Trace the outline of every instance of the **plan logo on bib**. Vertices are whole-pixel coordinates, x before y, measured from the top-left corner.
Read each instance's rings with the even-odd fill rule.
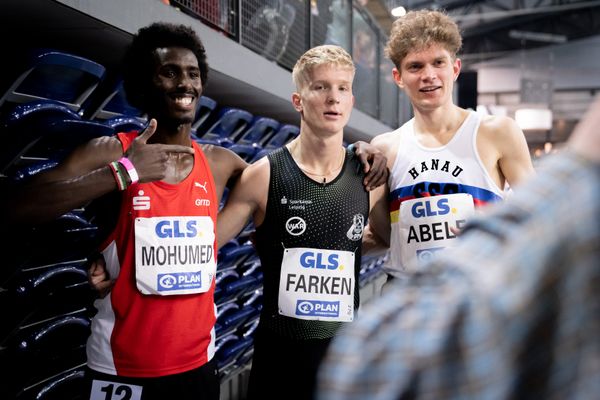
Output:
[[[305,300],[298,300],[296,307],[296,315],[314,316],[325,317],[338,317],[340,312],[340,301],[327,301]]]

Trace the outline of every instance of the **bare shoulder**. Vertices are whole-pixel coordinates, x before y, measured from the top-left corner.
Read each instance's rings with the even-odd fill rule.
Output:
[[[252,203],[257,205],[266,204],[266,200],[268,192],[270,177],[270,165],[267,157],[263,157],[247,167],[242,173],[239,180],[236,184],[234,190],[234,198],[243,199],[243,201]]]
[[[213,172],[213,173],[219,170],[226,170],[229,175],[237,175],[249,165],[239,156],[232,151],[226,148],[209,144],[202,144],[201,148],[207,158]]]
[[[230,150],[223,147],[217,146],[210,144],[199,144],[203,152],[208,159],[213,159],[218,160],[223,158],[227,159],[228,158],[232,158],[236,154]]]
[[[243,173],[244,179],[248,179],[264,181],[266,177],[267,183],[270,176],[270,164],[267,157],[263,157],[252,164],[250,164]]]
[[[511,118],[506,116],[501,116],[493,115],[491,116],[484,116],[481,121],[480,126],[480,133],[485,134],[483,135],[501,136],[518,134],[522,134],[522,133],[515,120]]]
[[[376,147],[382,152],[386,155],[391,149],[395,148],[394,144],[398,143],[398,131],[390,131],[378,135],[373,138],[370,143]]]

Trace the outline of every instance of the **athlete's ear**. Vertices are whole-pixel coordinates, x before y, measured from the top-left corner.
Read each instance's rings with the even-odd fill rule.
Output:
[[[455,81],[456,81],[459,75],[461,70],[462,62],[460,58],[456,58],[453,64],[454,80]]]
[[[404,85],[400,71],[395,67],[392,70],[393,78],[395,82],[399,87],[403,89],[404,87]]]
[[[292,98],[291,98],[293,106],[296,110],[297,111],[301,113],[302,111],[302,102],[300,94],[296,92],[292,93]]]

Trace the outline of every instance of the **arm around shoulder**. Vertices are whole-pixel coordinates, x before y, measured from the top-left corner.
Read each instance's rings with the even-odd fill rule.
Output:
[[[265,157],[244,169],[229,195],[225,205],[219,214],[217,223],[218,241],[219,246],[224,244],[236,236],[244,227],[253,215],[256,226],[261,223],[266,205],[270,175],[269,160]]]

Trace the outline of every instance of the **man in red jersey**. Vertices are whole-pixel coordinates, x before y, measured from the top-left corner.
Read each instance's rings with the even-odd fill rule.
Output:
[[[89,399],[106,398],[108,393],[134,399],[218,399],[220,386],[214,356],[214,325],[216,318],[213,294],[216,265],[216,219],[220,200],[228,180],[241,172],[247,165],[238,155],[224,148],[213,146],[200,146],[191,139],[191,127],[208,72],[205,50],[194,30],[184,26],[156,23],[142,29],[135,35],[124,59],[124,85],[129,103],[147,113],[150,123],[143,132],[131,132],[95,139],[77,148],[56,167],[35,177],[31,182],[13,193],[10,220],[37,223],[48,220],[102,197],[107,210],[103,228],[108,234],[101,247],[108,272],[116,280],[110,294],[94,303],[98,311],[93,320],[87,346]]]

